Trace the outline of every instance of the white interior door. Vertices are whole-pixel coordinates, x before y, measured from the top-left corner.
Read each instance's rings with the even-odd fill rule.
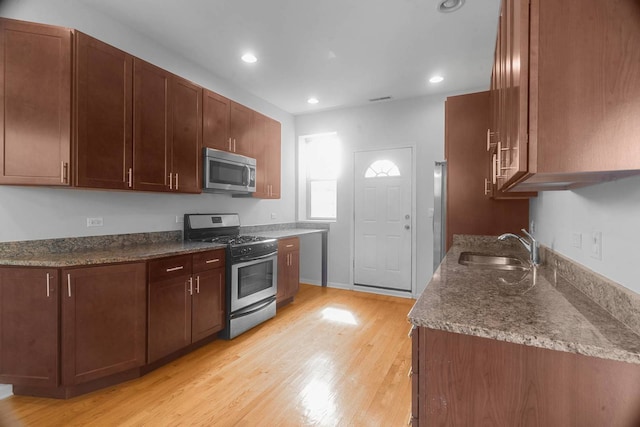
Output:
[[[359,152],[355,153],[355,207],[354,283],[359,285],[398,290],[411,291],[412,235],[411,225],[412,201],[412,148],[407,148]]]

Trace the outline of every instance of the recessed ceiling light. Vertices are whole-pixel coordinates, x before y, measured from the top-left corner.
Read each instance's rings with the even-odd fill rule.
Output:
[[[439,12],[444,13],[448,13],[453,12],[461,8],[464,4],[465,0],[441,0],[438,4],[437,9]]]
[[[431,77],[429,80],[430,83],[439,83],[443,81],[445,79],[441,76],[438,75]]]
[[[312,97],[307,100],[307,102],[310,104],[318,104],[319,102],[318,98]]]
[[[257,62],[257,58],[254,54],[250,53],[245,53],[241,58],[244,62],[249,63],[253,63]]]

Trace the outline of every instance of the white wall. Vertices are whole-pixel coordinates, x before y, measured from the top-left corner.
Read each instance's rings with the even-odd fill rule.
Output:
[[[416,205],[417,285],[413,287],[418,293],[423,290],[432,274],[432,218],[428,217],[428,210],[433,207],[433,175],[434,161],[444,159],[444,96],[430,96],[310,114],[296,117],[296,136],[336,131],[343,146],[343,170],[338,183],[338,220],[331,225],[329,236],[329,250],[328,281],[331,286],[352,287],[353,231],[353,171],[354,151],[400,147],[413,147],[417,165],[416,178]],[[319,281],[319,271],[310,256],[317,256],[310,243],[308,251],[303,240],[301,254],[301,280]]]
[[[536,222],[536,236],[543,244],[635,292],[640,294],[640,277],[638,266],[640,259],[640,177],[633,177],[617,181],[610,182],[571,191],[549,192],[539,193],[538,198],[531,199],[530,218]],[[591,256],[590,242],[593,231],[602,231],[602,260],[596,259]],[[582,241],[582,248],[573,247],[573,233],[580,233]]]
[[[17,19],[75,28],[256,110],[282,123],[282,198],[278,200],[261,200],[233,199],[227,195],[178,195],[131,192],[117,192],[0,186],[0,241],[25,240],[48,238],[182,229],[182,224],[176,224],[175,216],[190,212],[239,212],[244,225],[265,224],[273,222],[290,222],[295,220],[295,144],[293,116],[231,84],[213,75],[204,69],[108,17],[95,12],[76,0],[3,0],[0,4],[0,16]],[[105,227],[87,229],[86,216],[103,216]],[[273,212],[277,218],[270,218]]]

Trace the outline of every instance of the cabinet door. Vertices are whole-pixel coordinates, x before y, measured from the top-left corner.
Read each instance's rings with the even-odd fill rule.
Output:
[[[290,297],[295,297],[299,289],[299,250],[293,250],[289,252],[288,284],[288,291]]]
[[[288,297],[289,293],[289,285],[288,262],[288,252],[280,250],[279,246],[278,255],[278,275],[277,288],[276,301],[278,305],[285,301]]]
[[[132,187],[132,163],[133,153],[132,143],[133,57],[126,53],[84,34],[77,32],[76,36],[75,101],[76,120],[75,135],[75,184],[80,187],[115,189],[126,189]]]
[[[202,88],[186,80],[176,77],[172,77],[172,98],[171,107],[172,115],[171,162],[171,170],[173,182],[173,190],[186,193],[201,193],[201,187],[200,172],[201,166],[202,104]]]
[[[278,284],[276,300],[278,304],[286,301],[295,296],[299,288],[299,239],[296,237],[292,238],[282,239],[278,241]]]
[[[168,191],[170,186],[168,153],[170,153],[169,138],[172,133],[170,115],[170,73],[136,58],[134,62],[134,134],[133,185],[135,190],[156,191]]]
[[[280,122],[268,118],[266,124],[265,139],[267,148],[266,157],[267,182],[269,186],[269,198],[275,199],[279,199],[281,194],[281,126]]]
[[[148,321],[148,351],[147,362],[151,363],[184,347],[191,343],[192,292],[193,286],[190,275],[183,275],[179,277],[149,283]]]
[[[203,146],[210,148],[227,151],[232,151],[231,142],[229,134],[230,110],[230,100],[211,91],[205,89],[203,93]]]
[[[252,197],[270,199],[280,199],[280,186],[281,146],[281,126],[279,122],[257,113],[255,113],[254,120],[254,156],[257,162],[256,169],[256,190]]]
[[[70,138],[71,126],[71,63],[72,37],[69,29],[4,19],[0,19],[0,102],[0,184],[16,184],[69,185]]]
[[[230,136],[232,139],[232,151],[238,154],[253,157],[254,129],[254,111],[238,103],[231,101],[230,118]]]
[[[57,386],[59,353],[58,339],[59,327],[58,314],[59,300],[58,271],[49,269],[25,268],[8,268],[0,268],[0,383],[30,386]]]
[[[146,267],[144,263],[135,263],[62,270],[62,284],[62,374],[63,385],[72,385],[82,383],[141,366],[145,360]]]
[[[215,333],[220,331],[224,328],[225,282],[225,272],[224,268],[218,268],[194,274],[194,280],[195,280],[192,303],[192,342],[196,342]]]

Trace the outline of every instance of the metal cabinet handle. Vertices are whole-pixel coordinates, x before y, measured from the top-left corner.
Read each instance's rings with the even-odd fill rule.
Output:
[[[175,190],[178,190],[179,188],[179,186],[178,173],[175,173]]]
[[[196,293],[199,294],[200,292],[200,280],[199,276],[196,276]]]
[[[61,163],[61,183],[66,183],[68,178],[67,179],[68,172],[67,174],[68,167],[68,163],[67,163],[63,161]]]
[[[68,296],[71,297],[71,278],[70,274],[67,274],[67,280]]]
[[[183,266],[177,266],[179,267],[168,268],[167,267],[166,272],[172,272],[176,271],[181,270],[185,267]]]
[[[188,281],[189,283],[189,291],[190,295],[193,295],[193,279],[191,276]]]
[[[46,273],[46,293],[47,297],[50,297],[50,273]]]
[[[230,136],[228,139],[229,149],[229,151],[232,151],[232,139]]]
[[[174,189],[173,188],[173,173],[171,173],[169,174],[169,178],[170,190]]]
[[[128,187],[131,188],[132,188],[132,168],[129,168],[128,171]]]
[[[288,244],[287,243],[286,248],[289,248],[294,247],[294,244]]]
[[[207,260],[206,259],[205,263],[208,264],[216,262],[218,262],[221,260],[218,258],[215,259]]]
[[[502,176],[502,143],[500,142],[498,142],[498,146],[497,153],[498,157],[497,158],[497,176]]]
[[[489,195],[491,191],[489,187],[489,181],[486,177],[484,180],[484,195]]]
[[[236,140],[234,137],[233,142],[233,152],[237,152],[236,144]]]

